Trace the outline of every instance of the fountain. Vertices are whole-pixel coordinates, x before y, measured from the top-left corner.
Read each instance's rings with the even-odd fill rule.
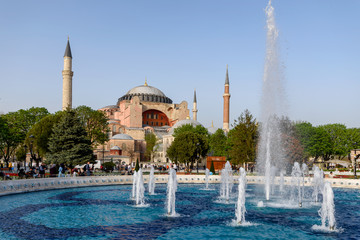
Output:
[[[135,199],[136,193],[137,181],[138,177],[137,179],[137,173],[139,172],[135,171],[134,170],[133,179],[132,188],[131,199]]]
[[[329,229],[330,231],[334,231],[336,223],[335,216],[335,215],[334,194],[331,186],[329,182],[325,182],[324,187],[322,192],[323,196],[323,200],[321,208],[318,213],[321,218],[321,226],[314,225],[313,228],[316,229]]]
[[[220,198],[225,199],[227,203],[228,202],[229,202],[231,191],[232,191],[233,183],[232,169],[229,161],[227,161],[224,168],[221,171],[221,179],[220,194]]]
[[[303,174],[301,170],[300,166],[298,162],[295,162],[293,167],[291,175],[292,177],[292,184],[293,188],[292,195],[292,200],[295,201],[296,201],[296,196],[297,194],[297,198],[299,206],[300,207],[302,207],[302,187],[301,181]]]
[[[210,170],[207,168],[206,167],[205,174],[205,189],[208,190],[209,189],[208,184],[209,186],[209,178]]]
[[[142,169],[140,168],[136,175],[137,178],[136,183],[135,200],[137,206],[144,206],[145,204],[144,193],[145,191],[143,179]]]
[[[175,207],[175,203],[177,187],[177,180],[176,171],[172,168],[171,167],[169,174],[168,182],[167,187],[167,194],[166,203],[167,215],[170,216],[176,216]]]
[[[313,187],[313,191],[312,196],[315,201],[315,202],[319,202],[319,194],[321,193],[323,186],[324,182],[323,177],[323,170],[320,169],[316,166],[314,166],[313,175],[313,183],[312,181]]]
[[[279,190],[281,194],[284,194],[284,170],[281,170],[280,173],[279,186]]]
[[[155,192],[155,181],[154,172],[154,168],[151,164],[151,168],[149,178],[148,187],[148,191],[150,195],[154,195],[155,194],[154,190]]]
[[[281,135],[282,137],[279,116],[285,116],[286,108],[285,104],[286,102],[283,86],[283,81],[284,79],[279,57],[277,44],[278,32],[275,21],[274,10],[270,0],[265,10],[267,18],[266,25],[267,29],[266,50],[266,55],[263,79],[263,85],[261,105],[260,126],[260,133],[259,152],[257,162],[257,168],[261,174],[264,174],[265,188],[265,194],[266,200],[270,200],[271,182],[271,167],[275,166],[279,168],[284,166],[284,150]]]
[[[246,181],[246,173],[244,169],[245,168],[240,168],[240,174],[238,188],[238,198],[236,208],[236,220],[238,224],[246,223],[245,222],[245,215],[246,211],[245,204],[245,199]]]

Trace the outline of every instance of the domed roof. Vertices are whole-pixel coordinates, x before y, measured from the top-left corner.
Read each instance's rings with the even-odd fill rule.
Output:
[[[123,100],[131,100],[134,96],[138,96],[140,99],[140,101],[157,102],[168,103],[172,103],[172,100],[165,95],[162,91],[157,88],[150,86],[149,87],[146,83],[143,85],[141,85],[133,88],[128,91],[125,95],[120,98],[119,98],[118,102],[122,101]]]
[[[117,146],[113,146],[110,150],[121,150],[121,148]]]
[[[184,119],[186,120],[181,120],[175,123],[169,131],[170,134],[173,134],[175,129],[184,125],[190,124],[191,125],[194,127],[196,127],[198,125],[202,126],[202,124],[195,120],[189,119]]]
[[[111,138],[111,139],[122,140],[133,140],[133,139],[130,135],[124,134],[117,134],[112,137]]]

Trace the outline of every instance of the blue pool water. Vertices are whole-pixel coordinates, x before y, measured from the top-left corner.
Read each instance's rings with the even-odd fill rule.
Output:
[[[0,239],[104,239],[360,239],[360,231],[358,227],[360,220],[360,191],[348,189],[334,189],[337,227],[338,231],[334,232],[324,232],[312,230],[312,226],[322,224],[317,212],[321,205],[305,200],[303,209],[283,200],[279,197],[268,202],[264,200],[262,189],[255,185],[247,185],[246,221],[250,223],[245,226],[237,226],[231,223],[235,216],[236,192],[229,204],[221,203],[218,198],[219,192],[219,185],[209,185],[213,190],[208,191],[202,190],[205,185],[193,185],[187,184],[179,185],[176,197],[176,211],[181,216],[170,218],[165,215],[166,185],[158,184],[155,189],[156,195],[152,196],[146,195],[146,202],[149,207],[135,207],[134,202],[130,200],[131,186],[127,185],[55,190],[0,197]],[[258,207],[258,201],[264,201],[264,207]]]

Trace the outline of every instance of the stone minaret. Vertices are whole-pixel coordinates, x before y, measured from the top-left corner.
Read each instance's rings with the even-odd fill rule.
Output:
[[[196,92],[196,90],[194,90],[194,94],[193,107],[193,111],[192,109],[193,113],[193,120],[197,121],[197,111],[198,113],[197,107]]]
[[[225,132],[229,132],[229,108],[230,102],[229,83],[228,68],[228,64],[226,67],[225,90],[223,95],[224,101],[223,118],[223,129]]]
[[[73,75],[72,68],[72,56],[70,47],[69,38],[68,39],[67,44],[64,56],[64,68],[62,72],[63,78],[63,91],[62,110],[64,110],[68,108],[72,109],[72,79]]]

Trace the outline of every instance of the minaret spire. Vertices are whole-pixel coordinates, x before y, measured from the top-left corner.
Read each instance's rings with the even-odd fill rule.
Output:
[[[229,130],[229,108],[230,100],[229,102],[230,97],[229,88],[229,82],[228,69],[228,65],[226,65],[226,71],[225,84],[225,88],[223,96],[224,101],[223,118],[223,130],[226,132],[230,131]]]
[[[71,109],[72,107],[72,79],[73,75],[72,66],[72,57],[70,45],[69,40],[69,36],[68,39],[65,51],[64,58],[64,68],[62,72],[63,80],[63,93],[62,106],[62,110],[65,110],[69,108]]]
[[[193,111],[192,109],[193,113],[193,120],[197,121],[197,111],[198,113],[197,106],[196,93],[196,89],[194,89],[194,96],[193,107]]]
[[[147,77],[145,75],[145,81],[144,86],[148,86],[147,81]]]

